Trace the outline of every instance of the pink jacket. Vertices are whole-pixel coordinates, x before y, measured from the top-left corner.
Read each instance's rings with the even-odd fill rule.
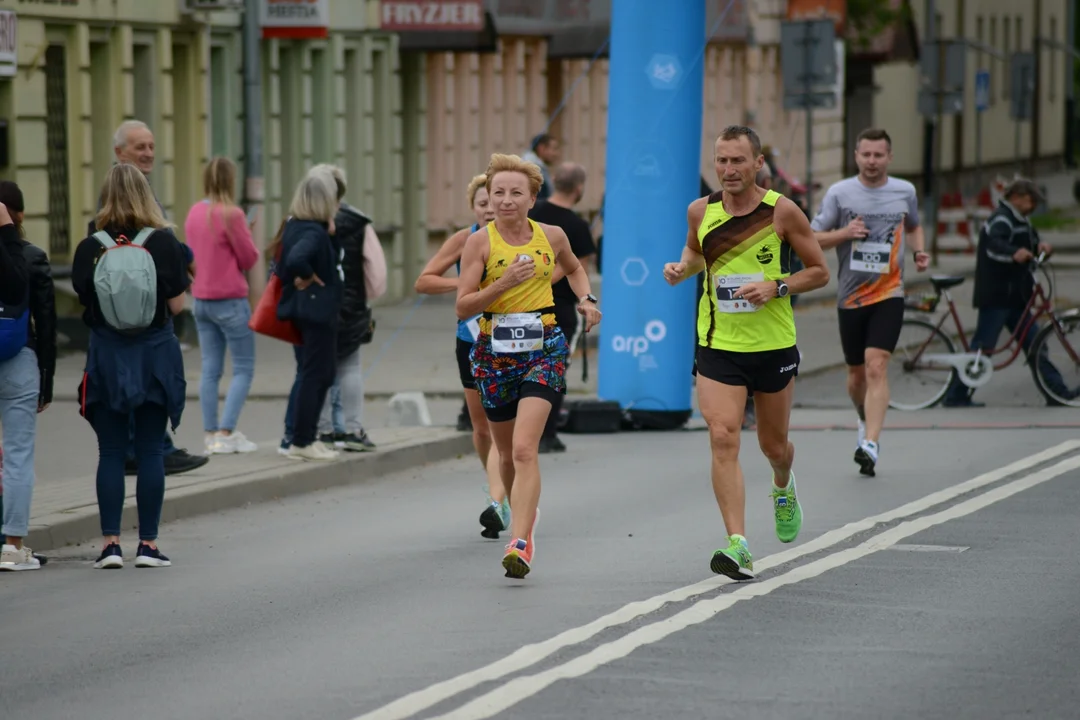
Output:
[[[242,209],[236,206],[227,207],[211,204],[204,200],[195,204],[188,213],[185,223],[186,240],[195,257],[196,273],[192,288],[192,295],[197,299],[210,300],[248,298],[248,284],[244,272],[255,266],[259,256],[259,252],[253,241],[247,221]]]

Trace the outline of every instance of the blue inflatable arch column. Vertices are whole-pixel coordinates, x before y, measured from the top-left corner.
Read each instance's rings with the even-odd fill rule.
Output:
[[[599,398],[617,401],[633,423],[648,430],[682,427],[691,415],[692,372],[695,324],[695,286],[689,279],[673,289],[662,279],[663,264],[678,260],[686,238],[686,206],[699,196],[703,101],[703,55],[706,39],[706,0],[659,3],[654,0],[617,0],[612,5],[605,209],[602,262],[604,318],[600,329]]]

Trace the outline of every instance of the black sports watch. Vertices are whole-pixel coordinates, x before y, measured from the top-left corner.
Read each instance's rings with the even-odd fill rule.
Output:
[[[590,293],[580,298],[580,301],[588,301],[594,304],[594,305],[598,304],[598,300],[595,295]]]
[[[777,288],[777,297],[783,298],[788,296],[790,291],[789,286],[782,280],[776,280]]]

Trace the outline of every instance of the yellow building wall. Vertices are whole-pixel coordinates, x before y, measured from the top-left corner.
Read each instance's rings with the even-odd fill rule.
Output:
[[[1030,121],[1021,121],[1019,155],[1015,145],[1016,123],[1009,115],[1009,68],[1007,62],[972,48],[966,58],[965,104],[961,117],[948,116],[943,119],[940,141],[940,168],[947,171],[957,169],[957,142],[962,149],[960,168],[974,168],[976,156],[976,117],[973,76],[980,67],[989,70],[991,75],[990,106],[982,115],[982,160],[984,164],[1016,163],[1018,158],[1025,160],[1031,156],[1034,127]],[[1011,0],[967,0],[961,3],[938,3],[941,37],[980,40],[1007,54],[1033,50],[1036,35],[1065,42],[1066,0],[1040,0],[1041,14],[1037,29],[1035,18],[1036,3]],[[881,88],[874,98],[874,121],[888,130],[894,141],[894,173],[902,175],[916,175],[922,173],[923,118],[918,114],[916,103],[919,79],[918,64],[892,63],[875,68],[875,84]],[[1064,53],[1043,45],[1040,52],[1039,107],[1039,157],[1060,156],[1064,146]],[[910,3],[919,34],[925,31],[924,4]]]

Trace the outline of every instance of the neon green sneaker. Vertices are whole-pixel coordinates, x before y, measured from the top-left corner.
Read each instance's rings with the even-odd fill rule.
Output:
[[[787,487],[782,489],[774,487],[771,496],[774,504],[775,526],[776,534],[779,540],[784,543],[794,542],[800,532],[803,520],[801,505],[797,499],[794,474],[792,472]]]
[[[727,538],[729,544],[727,548],[719,549],[714,552],[710,565],[713,572],[724,575],[736,581],[749,580],[754,578],[753,563],[746,539],[739,535],[733,535]]]

